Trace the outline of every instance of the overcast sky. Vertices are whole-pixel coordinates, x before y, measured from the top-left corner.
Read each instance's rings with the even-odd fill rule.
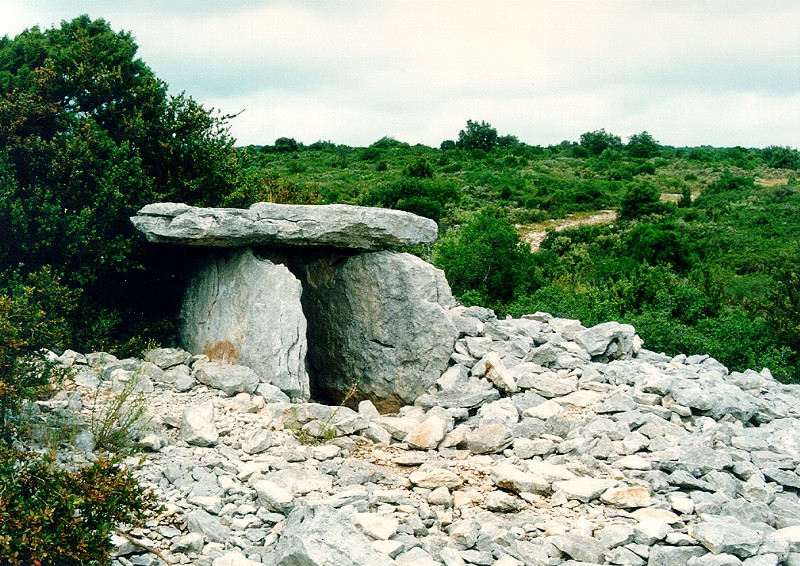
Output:
[[[513,134],[529,144],[546,145],[579,138],[581,133],[603,128],[624,138],[647,129],[662,144],[763,147],[769,145],[800,146],[800,0],[569,1],[424,0],[308,1],[201,0],[0,0],[0,35],[14,36],[32,25],[47,27],[83,14],[108,20],[114,29],[130,31],[139,46],[139,55],[175,93],[184,91],[205,105],[230,114],[245,110],[230,126],[239,144],[271,144],[282,135],[307,143],[323,140],[364,147],[384,136],[437,147],[444,139],[454,139],[469,119],[489,122],[502,134]]]

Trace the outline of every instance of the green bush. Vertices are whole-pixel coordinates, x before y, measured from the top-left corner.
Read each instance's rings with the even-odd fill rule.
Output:
[[[408,166],[405,171],[405,174],[410,177],[424,179],[433,177],[433,168],[427,160],[423,158],[421,158]]]
[[[762,150],[762,155],[768,167],[775,168],[790,169],[795,170],[800,169],[800,151],[791,147],[777,146],[768,146]]]
[[[455,202],[458,198],[458,192],[449,184],[430,179],[422,179],[415,177],[403,177],[397,180],[375,186],[364,196],[362,204],[369,206],[377,206],[402,210],[428,217],[438,221],[446,205]]]
[[[495,210],[483,210],[458,229],[450,229],[436,245],[434,251],[434,264],[443,270],[456,296],[462,296],[469,292],[488,299],[490,305],[502,304],[510,300],[525,281],[531,265],[529,249],[508,221]]]
[[[185,94],[170,96],[166,86],[136,54],[137,47],[129,33],[113,31],[107,22],[83,16],[49,29],[30,28],[14,38],[0,37],[0,235],[0,275],[29,274],[49,265],[69,288],[82,290],[83,307],[75,313],[74,329],[90,328],[94,315],[108,308],[120,314],[118,328],[130,325],[129,313],[152,315],[154,306],[162,307],[151,290],[168,286],[175,278],[157,279],[158,270],[144,269],[163,259],[162,252],[153,250],[133,228],[128,218],[146,203],[164,200],[216,206],[237,184],[240,163],[227,130],[226,118],[207,110]]]
[[[659,154],[661,148],[658,142],[646,131],[631,136],[628,143],[625,148],[627,153],[636,158],[649,158],[654,157]]]
[[[68,470],[48,455],[28,449],[29,438],[24,405],[48,393],[61,377],[59,368],[44,355],[44,347],[58,347],[68,329],[66,317],[75,305],[76,294],[63,287],[46,268],[30,275],[25,281],[12,281],[6,293],[0,296],[0,433],[0,559],[15,565],[26,566],[52,560],[67,560],[77,564],[93,561],[109,564],[110,535],[119,523],[143,526],[145,518],[157,509],[153,495],[144,491],[130,474],[111,459],[102,458],[82,469]]]
[[[498,146],[499,141],[497,130],[488,123],[483,121],[479,122],[468,120],[465,128],[459,132],[456,147],[468,150],[477,150],[485,152],[489,152]]]
[[[603,129],[584,133],[580,137],[580,146],[586,150],[591,155],[598,156],[607,149],[616,150],[621,150],[623,146],[620,137],[607,132]]]
[[[665,206],[660,203],[660,193],[657,187],[652,184],[640,181],[637,181],[630,184],[624,193],[621,199],[618,213],[620,218],[624,220],[632,220],[644,216],[661,213],[665,210]]]
[[[111,541],[110,536],[119,523],[141,528],[147,519],[159,509],[153,494],[143,490],[129,472],[110,459],[101,458],[89,466],[76,471],[64,470],[55,463],[35,453],[11,448],[0,443],[0,558],[15,566],[27,566],[45,563],[92,564],[110,564]]]
[[[44,354],[43,347],[56,348],[66,340],[69,328],[67,317],[75,307],[78,292],[67,290],[52,274],[48,269],[44,268],[38,272],[30,274],[24,281],[17,280],[10,282],[5,294],[0,295],[0,441],[9,445],[24,432],[25,423],[20,420],[22,404],[36,398],[47,390],[57,373],[55,367]]]
[[[677,273],[685,273],[691,266],[691,252],[686,236],[676,224],[667,222],[659,223],[641,223],[634,226],[626,233],[625,242],[631,257],[635,260],[653,265],[670,265]]]

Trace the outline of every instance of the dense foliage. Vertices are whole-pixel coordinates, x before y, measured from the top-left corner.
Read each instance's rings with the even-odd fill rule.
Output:
[[[593,324],[613,319],[634,324],[649,348],[670,353],[711,354],[733,369],[770,367],[782,379],[798,379],[800,335],[800,256],[795,243],[800,235],[800,197],[796,178],[800,151],[775,145],[764,149],[661,146],[647,131],[631,135],[627,142],[603,129],[585,133],[579,140],[546,147],[527,146],[513,136],[499,135],[488,123],[469,120],[455,142],[444,141],[439,149],[384,138],[364,149],[319,142],[306,147],[297,142],[280,144],[295,151],[276,150],[273,146],[243,148],[242,159],[251,175],[268,174],[288,182],[314,186],[321,202],[344,202],[409,210],[439,220],[442,236],[434,251],[434,262],[443,269],[461,302],[491,306],[504,315],[543,310]],[[525,253],[520,234],[546,227],[548,219],[576,218],[614,208],[618,215],[617,222],[551,232],[536,253]]]
[[[153,495],[144,491],[130,474],[111,458],[101,457],[84,468],[69,468],[57,460],[38,442],[36,451],[30,450],[31,439],[42,436],[37,427],[49,428],[49,423],[33,422],[28,407],[37,399],[51,391],[61,377],[59,369],[44,354],[44,347],[59,347],[70,329],[65,316],[75,307],[77,293],[66,288],[44,267],[23,281],[12,282],[10,294],[0,294],[0,440],[0,562],[23,566],[52,562],[78,564],[89,563],[110,564],[110,535],[118,524],[143,525],[148,515],[157,509]]]
[[[133,321],[165,305],[156,291],[158,278],[166,276],[165,264],[173,269],[169,250],[143,252],[141,237],[136,234],[127,218],[143,205],[160,199],[201,204],[217,204],[237,186],[238,161],[223,121],[185,95],[169,96],[166,87],[136,55],[137,47],[129,34],[113,31],[107,22],[83,16],[49,29],[32,28],[14,38],[0,37],[0,272],[5,278],[34,272],[47,265],[71,288],[82,289],[82,308],[75,311],[76,338],[102,348],[111,337],[121,338]]]

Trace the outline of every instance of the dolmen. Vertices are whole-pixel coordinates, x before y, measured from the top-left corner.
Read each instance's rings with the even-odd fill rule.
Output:
[[[259,202],[248,209],[195,207],[178,203],[156,203],[145,206],[131,220],[150,242],[193,246],[203,259],[187,287],[181,309],[180,332],[181,345],[192,354],[206,354],[212,362],[245,366],[257,374],[246,386],[254,391],[264,383],[278,388],[295,401],[307,401],[312,395],[336,402],[370,400],[382,413],[395,411],[427,392],[446,369],[459,332],[450,311],[457,305],[442,271],[413,255],[395,249],[433,243],[439,234],[435,221],[401,211],[346,205],[287,205]]]

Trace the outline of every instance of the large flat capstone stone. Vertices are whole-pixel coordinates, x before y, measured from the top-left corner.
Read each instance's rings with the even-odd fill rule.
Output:
[[[438,236],[437,224],[432,220],[402,211],[338,204],[326,205],[286,205],[270,203],[256,203],[248,209],[222,208],[200,208],[178,203],[154,203],[143,207],[130,221],[152,242],[217,247],[244,247],[252,245],[318,246],[350,249],[377,250],[395,246],[406,246],[434,242]]]

